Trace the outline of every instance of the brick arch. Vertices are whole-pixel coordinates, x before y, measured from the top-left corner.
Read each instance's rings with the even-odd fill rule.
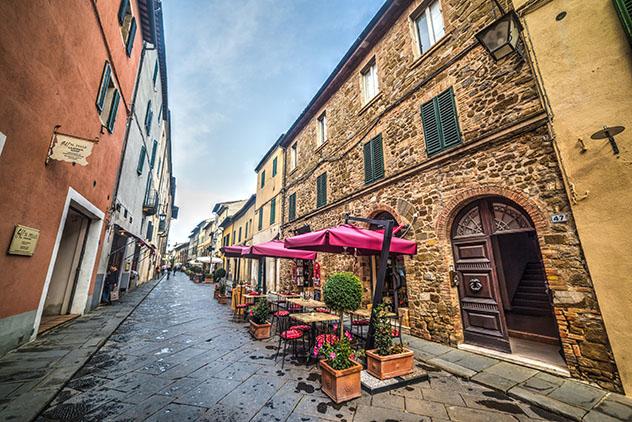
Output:
[[[547,221],[544,210],[544,205],[538,201],[531,198],[521,192],[498,186],[479,186],[481,187],[462,189],[447,202],[438,216],[436,226],[438,236],[442,240],[449,240],[452,224],[455,217],[465,204],[482,197],[489,196],[500,196],[509,199],[517,204],[528,214],[532,221],[537,232],[541,233],[547,229]]]
[[[396,219],[396,223],[400,224],[404,223],[408,223],[397,211],[396,209],[388,205],[379,203],[373,206],[367,214],[367,218],[372,218],[378,214],[382,212],[387,212],[391,214]]]

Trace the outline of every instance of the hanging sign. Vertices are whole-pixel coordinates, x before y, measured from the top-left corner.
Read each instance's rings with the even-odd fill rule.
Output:
[[[16,225],[11,243],[9,247],[8,253],[14,255],[32,256],[35,250],[39,237],[40,231],[37,229],[19,225]]]
[[[78,164],[84,166],[88,165],[87,158],[91,155],[94,144],[98,142],[98,140],[94,140],[82,138],[60,133],[54,133],[52,143],[47,161],[51,159],[60,161],[64,161]]]

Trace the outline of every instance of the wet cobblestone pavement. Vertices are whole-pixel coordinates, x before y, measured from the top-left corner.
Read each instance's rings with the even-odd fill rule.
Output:
[[[344,421],[494,421],[565,420],[543,410],[477,384],[465,381],[442,371],[429,368],[429,381],[373,396],[363,393],[363,397],[341,405],[335,405],[320,391],[319,370],[290,360],[281,370],[281,358],[275,365],[276,341],[255,342],[249,337],[246,324],[232,321],[232,314],[228,305],[219,305],[212,297],[212,286],[192,284],[182,273],[162,281],[115,332],[105,344],[67,384],[37,420],[90,421],[94,420],[205,421],[297,421],[305,422],[325,420]]]

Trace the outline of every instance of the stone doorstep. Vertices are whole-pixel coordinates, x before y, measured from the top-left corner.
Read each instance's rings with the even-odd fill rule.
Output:
[[[604,391],[605,395],[589,409],[584,408],[550,397],[549,394],[555,392],[564,383],[577,384],[577,388],[586,388],[599,389],[583,382],[566,378],[556,377],[547,372],[504,361],[502,365],[509,367],[515,367],[516,372],[535,371],[528,378],[521,382],[510,380],[485,369],[478,371],[458,364],[460,360],[453,361],[443,359],[441,357],[450,353],[446,348],[480,357],[481,356],[475,353],[442,345],[438,348],[432,347],[433,342],[417,338],[407,343],[408,347],[415,351],[415,359],[443,370],[457,376],[506,393],[513,397],[546,410],[577,421],[595,421],[601,418],[605,421],[616,420],[632,420],[632,399],[626,397],[619,394]],[[529,388],[535,379],[541,379],[545,380],[559,378],[559,386],[554,386],[558,383],[549,383],[552,389],[547,389],[545,394],[540,394]],[[616,403],[619,411],[613,412],[601,412],[603,405],[608,403]],[[436,349],[442,351],[433,357],[429,357],[427,350]]]
[[[64,387],[76,372],[80,370],[83,366],[103,345],[116,329],[137,306],[141,304],[144,300],[162,280],[164,277],[152,282],[155,283],[144,292],[140,288],[133,291],[141,293],[139,300],[132,307],[126,307],[127,312],[124,317],[119,317],[118,323],[108,327],[103,331],[108,331],[103,338],[94,345],[95,349],[88,353],[86,353],[84,348],[83,356],[75,362],[77,365],[73,370],[63,369],[64,379],[59,378],[57,385],[44,385],[48,382],[53,383],[52,376],[58,373],[54,368],[52,372],[46,374],[33,384],[33,391],[25,391],[21,394],[12,398],[11,402],[4,408],[0,412],[0,420],[7,420],[11,419],[22,420],[34,420],[48,405]],[[81,320],[77,318],[62,327],[55,327],[62,330],[67,327],[72,327],[73,323]],[[37,339],[31,342],[25,344],[32,345],[39,340]],[[40,400],[32,400],[35,396]],[[148,286],[152,281],[145,283]],[[110,308],[100,308],[106,310]],[[92,313],[98,311],[95,309]]]
[[[372,395],[388,391],[428,380],[428,375],[426,371],[416,366],[411,374],[396,377],[384,380],[375,377],[370,374],[366,370],[362,370],[361,375],[361,381],[362,389]]]

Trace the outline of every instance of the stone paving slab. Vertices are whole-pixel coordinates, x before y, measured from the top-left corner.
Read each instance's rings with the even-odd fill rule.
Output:
[[[112,306],[101,307],[60,327],[55,328],[33,341],[24,345],[0,358],[0,420],[13,420],[26,421],[34,419],[60,391],[72,377],[90,358],[114,331],[119,324],[130,314],[158,283],[155,279],[126,294]]]
[[[404,334],[404,339],[414,351],[417,359],[460,377],[503,392],[546,410],[577,421],[632,421],[632,399],[619,394],[613,393],[577,380],[565,378],[534,369],[442,345]],[[449,417],[455,420],[461,417],[459,409],[455,407]]]

